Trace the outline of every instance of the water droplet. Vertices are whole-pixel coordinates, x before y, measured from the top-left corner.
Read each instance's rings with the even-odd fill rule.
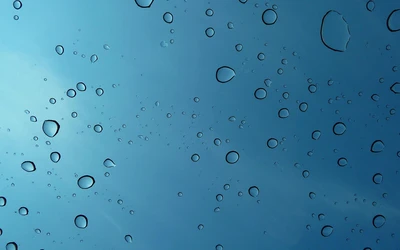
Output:
[[[166,23],[171,24],[173,21],[173,15],[169,12],[165,12],[163,16],[163,19]]]
[[[236,51],[238,52],[242,51],[243,47],[243,45],[241,44],[236,44],[235,47]]]
[[[18,250],[18,245],[14,242],[8,242],[6,245],[6,250]]]
[[[284,71],[283,70],[282,68],[279,68],[277,71],[278,74],[281,75],[282,75]]]
[[[325,215],[322,213],[318,215],[318,219],[321,221],[325,219]]]
[[[375,140],[372,144],[370,150],[373,153],[379,153],[383,151],[385,147],[384,143],[382,142],[384,141],[379,140]]]
[[[373,179],[372,177],[374,183],[377,184],[381,184],[383,180],[383,178],[382,174],[378,173],[376,173],[373,177]]]
[[[78,116],[77,112],[72,112],[71,115],[72,118],[76,118]]]
[[[52,162],[57,163],[58,163],[61,157],[60,153],[55,151],[54,153],[53,151],[50,155],[50,158]]]
[[[88,224],[88,220],[86,216],[81,214],[81,215],[76,216],[74,220],[74,222],[76,226],[77,227],[81,229],[83,229],[87,228]]]
[[[374,10],[375,6],[375,2],[371,0],[367,2],[366,5],[367,10],[371,12]]]
[[[278,112],[278,117],[283,119],[289,117],[290,113],[288,109],[286,108],[281,108]]]
[[[96,89],[96,93],[98,96],[102,96],[104,94],[104,90],[102,88],[98,88]]]
[[[223,200],[223,195],[222,194],[218,194],[217,196],[216,194],[216,199],[219,203],[220,202]]]
[[[321,39],[324,45],[328,48],[334,51],[339,52],[345,52],[351,37],[348,24],[344,18],[342,14],[334,10],[329,10],[324,16],[322,20],[320,32]]]
[[[224,190],[229,190],[230,189],[230,185],[228,184],[226,184],[223,186]]]
[[[314,192],[310,192],[309,194],[309,198],[313,200],[314,199],[316,198],[316,194]]]
[[[57,121],[53,120],[45,120],[43,123],[42,128],[43,132],[49,137],[53,137],[56,136],[59,131],[60,127],[59,123]]]
[[[385,224],[386,220],[386,218],[382,215],[377,215],[373,218],[372,223],[375,228],[380,228]]]
[[[218,68],[216,72],[216,78],[218,82],[222,83],[226,83],[232,80],[236,75],[235,70],[227,66],[223,66],[219,68]]]
[[[108,44],[104,44],[103,47],[105,50],[110,50],[110,46]]]
[[[0,207],[4,207],[7,203],[7,199],[5,197],[1,196],[0,199]]]
[[[216,245],[215,250],[223,250],[223,246],[221,244],[217,244],[219,245]]]
[[[127,243],[132,243],[133,241],[133,239],[131,235],[125,235],[125,237],[124,238]]]
[[[257,56],[258,60],[262,61],[265,60],[265,54],[263,53],[259,53]]]
[[[64,47],[62,45],[58,45],[55,47],[55,51],[60,55],[62,55],[64,52]]]
[[[182,197],[183,195],[183,193],[182,192],[178,192],[178,197]]]
[[[222,141],[218,138],[215,138],[214,141],[214,145],[219,146],[220,146]]]
[[[301,104],[300,102],[299,109],[301,112],[306,112],[308,109],[308,104],[306,102],[302,102]]]
[[[318,130],[316,130],[312,132],[312,139],[314,140],[318,140],[320,138],[321,134],[322,133]]]
[[[345,124],[341,122],[338,122],[334,124],[333,128],[333,132],[334,134],[339,136],[344,134],[347,128]]]
[[[375,94],[374,93],[371,97],[372,100],[375,101],[379,101],[380,97],[379,95]]]
[[[255,90],[254,95],[256,99],[261,100],[265,99],[267,95],[267,91],[263,88],[259,88]]]
[[[233,29],[234,28],[234,24],[232,22],[228,22],[227,25],[228,29]]]
[[[41,232],[42,231],[38,228],[36,228],[35,231],[35,233],[40,234]]]
[[[198,226],[198,230],[200,230],[204,229],[204,225],[203,224],[199,224]]]
[[[136,3],[138,7],[143,8],[150,8],[154,0],[135,0]]]
[[[194,154],[191,156],[191,160],[194,162],[196,162],[200,160],[200,156],[198,154]]]
[[[19,214],[23,216],[24,216],[28,215],[29,211],[26,207],[20,207],[18,211]]]
[[[238,152],[235,151],[231,151],[227,153],[225,158],[227,163],[232,164],[233,164],[237,163],[240,157]]]
[[[333,232],[333,227],[329,225],[324,226],[321,230],[321,235],[324,237],[329,237]]]
[[[212,37],[215,35],[215,30],[211,27],[210,27],[206,29],[205,32],[206,36],[211,38]]]
[[[253,186],[249,188],[248,191],[249,195],[253,197],[257,197],[259,195],[259,191],[258,187],[254,186]]]
[[[387,28],[392,32],[396,32],[400,30],[400,9],[394,9],[389,15],[387,19]]]
[[[244,4],[249,0],[239,0],[240,3]]]
[[[98,56],[95,54],[93,54],[90,58],[91,63],[96,63],[94,62],[98,61]]]
[[[347,159],[343,157],[342,157],[338,159],[337,164],[341,167],[345,167],[348,163]]]
[[[304,170],[302,173],[303,178],[308,178],[310,174],[311,173],[307,170]]]
[[[206,13],[206,15],[210,17],[213,16],[214,12],[212,9],[207,9],[205,13]]]
[[[69,89],[67,92],[67,96],[71,98],[74,98],[76,95],[76,91],[73,89]]]
[[[31,116],[30,119],[31,122],[37,122],[37,118],[35,116]]]
[[[101,125],[97,124],[93,127],[93,128],[95,132],[100,133],[103,131],[103,127]]]
[[[267,9],[263,12],[262,17],[262,21],[267,25],[271,25],[275,24],[278,18],[278,16],[274,9]]]
[[[92,176],[88,175],[84,175],[79,178],[77,182],[78,186],[82,189],[88,189],[92,187],[95,183],[95,179]]]
[[[82,91],[82,92],[86,90],[86,86],[85,83],[81,82],[78,82],[76,85],[77,90]]]
[[[49,101],[51,104],[55,104],[56,103],[56,99],[54,98],[50,98]]]
[[[37,169],[36,168],[35,164],[31,161],[25,161],[21,164],[21,168],[27,172],[33,172]]]
[[[15,0],[13,3],[13,7],[17,10],[21,9],[22,7],[22,2],[18,0]]]
[[[400,84],[399,82],[395,82],[392,86],[391,84],[390,90],[395,94],[400,94]]]
[[[310,84],[312,85],[309,85],[308,89],[310,93],[315,93],[317,90],[317,86],[314,84]]]
[[[268,138],[267,145],[270,149],[273,149],[277,147],[278,145],[278,140],[274,138],[270,138],[269,140]]]
[[[112,168],[116,166],[116,164],[109,158],[108,158],[104,160],[103,165],[108,168]]]

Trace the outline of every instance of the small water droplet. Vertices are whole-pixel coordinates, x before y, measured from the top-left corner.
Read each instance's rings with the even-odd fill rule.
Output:
[[[267,145],[270,149],[273,149],[277,147],[278,145],[278,140],[274,138],[270,138],[269,140],[268,138]]]
[[[271,9],[267,9],[263,12],[262,17],[262,21],[267,25],[271,25],[275,24],[278,18],[278,16],[275,10]]]
[[[23,216],[24,216],[28,215],[29,211],[26,207],[20,207],[18,211],[19,214]]]
[[[230,185],[228,184],[226,184],[223,186],[224,190],[229,190],[230,189]]]
[[[229,30],[230,29],[233,29],[234,28],[234,24],[232,22],[228,22],[227,26]]]
[[[310,192],[309,194],[309,198],[313,200],[314,199],[316,198],[316,194],[314,192]]]
[[[182,192],[178,192],[178,197],[182,197],[183,195],[183,193]]]
[[[50,98],[49,101],[51,104],[55,104],[56,103],[56,99],[54,98]]]
[[[76,85],[77,90],[82,91],[82,92],[86,90],[86,86],[85,83],[81,82],[78,82]]]
[[[101,125],[97,124],[93,127],[93,128],[95,132],[100,133],[103,131],[103,127]]]
[[[56,50],[57,54],[62,55],[64,52],[64,47],[62,45],[57,45],[55,48],[55,52]]]
[[[198,162],[200,159],[200,158],[199,154],[194,154],[191,156],[191,160],[194,162]]]
[[[216,78],[218,82],[222,83],[226,83],[230,81],[234,78],[236,74],[234,70],[234,69],[231,68],[227,66],[223,66],[219,68],[218,68],[216,72]]]
[[[213,16],[214,12],[213,10],[209,8],[209,9],[206,10],[205,14],[210,17]]]
[[[241,52],[243,48],[243,45],[241,44],[237,44],[236,43],[235,48],[237,52]]]
[[[214,145],[219,146],[220,146],[222,141],[218,138],[215,138],[214,141]]]
[[[105,50],[110,50],[110,46],[108,44],[104,44],[103,47]]]
[[[321,230],[321,235],[324,237],[329,237],[333,232],[333,227],[329,225],[324,226]]]
[[[375,2],[371,0],[367,2],[366,5],[367,10],[371,12],[374,10],[375,6]]]
[[[248,191],[249,195],[253,197],[257,197],[259,194],[259,190],[257,186],[253,186],[249,188]]]
[[[219,202],[221,202],[223,199],[223,195],[221,194],[217,194],[216,196],[216,200]]]
[[[203,224],[199,224],[198,226],[198,230],[203,230],[204,229],[204,225]]]
[[[90,58],[91,63],[94,63],[98,61],[98,56],[95,54],[93,54]]]
[[[322,221],[323,220],[325,219],[325,215],[322,213],[318,215],[318,220]]]
[[[219,245],[216,245],[215,250],[223,250],[223,246],[221,244],[217,244]]]
[[[76,118],[78,116],[77,112],[72,112],[71,115],[72,118]]]
[[[310,93],[315,93],[317,90],[317,85],[313,84],[309,85],[308,89]]]
[[[13,3],[13,7],[17,10],[21,9],[22,7],[22,2],[18,0],[15,0]]]
[[[255,90],[254,95],[256,99],[261,100],[265,99],[267,96],[267,91],[263,88],[259,88]]]
[[[88,218],[84,215],[80,214],[82,215],[77,215],[74,220],[74,222],[77,228],[83,229],[87,228],[88,224]]]
[[[303,178],[308,178],[310,174],[311,173],[307,170],[304,170],[302,173]]]
[[[14,20],[19,20],[19,16],[18,15],[14,15],[13,19],[14,17]]]
[[[306,112],[308,109],[308,104],[306,102],[302,102],[301,104],[300,102],[299,109],[301,112]]]
[[[50,155],[50,158],[52,162],[57,163],[58,163],[61,157],[60,153],[55,151],[54,153],[53,151]]]
[[[38,228],[36,228],[35,231],[35,233],[40,234],[41,232],[42,231]]]
[[[116,165],[113,160],[112,160],[109,158],[108,158],[104,160],[103,165],[108,168],[112,168],[116,166]]]
[[[372,178],[374,183],[377,184],[381,184],[383,180],[383,175],[379,173],[375,173],[377,174],[374,174],[373,178]]]
[[[21,168],[27,172],[33,172],[37,169],[36,168],[35,164],[31,161],[25,161],[21,164]]]
[[[212,27],[208,27],[205,31],[206,36],[210,38],[214,36],[215,35],[215,31]]]
[[[380,97],[379,95],[375,94],[374,93],[371,97],[372,100],[375,101],[379,101]]]
[[[67,92],[67,96],[71,98],[74,98],[76,95],[76,91],[73,89],[69,89]]]
[[[278,117],[284,119],[289,117],[290,113],[288,109],[286,108],[281,108],[278,112]]]
[[[53,120],[45,120],[43,123],[42,128],[43,132],[49,137],[53,137],[56,136],[59,131],[60,127],[59,123],[57,121]]]
[[[79,178],[77,182],[78,186],[82,189],[88,189],[92,187],[95,183],[95,179],[92,176],[88,175],[84,175]]]
[[[345,167],[348,163],[347,159],[343,157],[342,157],[337,160],[337,164],[341,167]]]
[[[372,144],[370,150],[373,153],[379,153],[383,151],[385,147],[385,143],[384,145],[383,141],[379,140],[375,140]]]
[[[312,132],[312,139],[314,140],[318,140],[320,138],[321,134],[322,133],[318,130],[316,130]]]
[[[387,28],[388,28],[390,32],[396,32],[400,30],[400,9],[394,9],[389,15],[387,19]]]
[[[235,151],[231,151],[227,153],[225,158],[227,163],[232,164],[233,164],[237,163],[240,157],[238,152]]]
[[[260,53],[257,55],[257,59],[260,61],[266,60],[265,59],[265,54],[264,53]]]
[[[37,122],[37,118],[35,116],[31,116],[30,119],[31,122]]]
[[[333,132],[334,134],[339,136],[344,134],[347,128],[345,124],[341,122],[338,122],[334,124],[333,128]]]
[[[373,218],[372,223],[375,228],[380,228],[385,224],[386,220],[386,218],[382,215],[377,215]]]
[[[131,235],[125,235],[125,237],[124,238],[127,243],[132,243],[133,241],[133,239]]]
[[[138,7],[143,8],[150,8],[154,0],[135,0],[136,3]]]
[[[322,41],[325,46],[333,51],[338,52],[345,52],[351,37],[348,24],[344,18],[342,14],[334,10],[329,10],[324,16],[322,20],[320,32],[320,36]]]
[[[104,90],[101,88],[97,88],[96,91],[95,91],[98,96],[102,96],[104,94]]]

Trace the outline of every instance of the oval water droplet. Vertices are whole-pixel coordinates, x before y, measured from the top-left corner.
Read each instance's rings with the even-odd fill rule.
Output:
[[[31,122],[37,122],[37,118],[35,116],[31,116],[30,119]]]
[[[216,72],[216,78],[218,82],[222,83],[226,83],[232,80],[236,75],[235,70],[227,66],[223,66],[219,68],[218,68]]]
[[[55,52],[56,50],[57,54],[62,55],[64,52],[64,47],[62,45],[57,45],[55,48]]]
[[[366,3],[366,7],[368,11],[372,12],[374,10],[375,6],[375,2],[371,0],[370,0]]]
[[[347,159],[343,157],[342,157],[338,159],[337,164],[341,167],[345,167],[348,163]]]
[[[96,89],[96,93],[98,96],[102,96],[104,94],[104,90],[102,88],[98,88]]]
[[[191,160],[194,162],[198,162],[200,159],[200,158],[199,154],[194,154],[191,156]]]
[[[87,228],[88,224],[88,220],[86,216],[81,214],[81,215],[76,216],[74,220],[74,222],[77,228],[83,229]]]
[[[344,134],[347,129],[346,125],[345,124],[341,122],[338,122],[334,124],[333,128],[333,132],[334,134],[339,136]]]
[[[93,54],[90,58],[91,63],[94,63],[98,61],[98,56],[95,54]]]
[[[345,52],[351,37],[348,24],[344,18],[342,14],[334,10],[329,10],[324,16],[322,20],[320,31],[320,36],[323,43],[326,47],[334,51],[339,52]]]
[[[265,99],[267,95],[267,91],[263,88],[259,88],[255,90],[254,95],[256,99],[261,100]]]
[[[268,138],[267,145],[270,149],[273,149],[277,147],[278,145],[278,140],[274,138],[270,138],[269,140]]]
[[[198,230],[203,230],[204,229],[204,225],[203,224],[199,224],[198,226]]]
[[[370,150],[373,153],[379,153],[383,151],[385,147],[385,143],[384,145],[383,141],[379,140],[375,140],[372,144]]]
[[[125,235],[125,237],[124,238],[127,243],[132,243],[133,241],[133,239],[131,235]]]
[[[400,9],[394,9],[389,15],[387,19],[387,28],[392,32],[396,32],[400,30]]]
[[[212,27],[208,27],[205,31],[206,36],[210,38],[214,36],[215,35],[215,31]]]
[[[77,90],[82,91],[82,92],[86,90],[86,86],[85,83],[81,82],[78,82],[76,85]]]
[[[230,185],[228,184],[226,184],[223,186],[224,190],[229,190],[230,189]]]
[[[316,194],[314,192],[310,192],[309,194],[309,198],[313,200],[314,199],[316,198]]]
[[[6,245],[6,250],[18,250],[18,245],[14,242],[8,242]]]
[[[52,162],[57,163],[58,163],[61,157],[60,153],[55,151],[54,153],[53,151],[50,155],[50,158]]]
[[[318,130],[316,130],[312,132],[312,139],[314,140],[318,140],[320,138],[321,134],[322,133]]]
[[[15,0],[13,3],[13,7],[17,10],[21,9],[22,7],[22,2],[18,0]]]
[[[308,178],[310,174],[311,173],[307,170],[304,170],[302,173],[303,178]]]
[[[324,226],[321,230],[321,235],[324,237],[329,237],[333,232],[333,227],[329,225]]]
[[[386,220],[386,218],[382,215],[377,215],[373,218],[372,223],[375,228],[380,228],[385,224]]]
[[[27,172],[33,172],[37,169],[36,168],[35,164],[31,161],[25,161],[21,164],[21,168]]]
[[[7,203],[7,199],[5,197],[1,196],[0,199],[0,207],[4,207]]]
[[[232,164],[233,164],[237,163],[240,157],[238,152],[234,151],[231,151],[226,154],[226,158],[225,158],[227,163]]]
[[[267,25],[271,25],[275,24],[278,18],[278,16],[275,10],[271,9],[267,9],[263,12],[262,17],[262,21]]]
[[[163,16],[163,19],[166,23],[171,24],[173,21],[173,15],[169,12],[165,12]]]
[[[215,138],[214,141],[214,145],[219,146],[220,146],[222,142],[219,138]]]
[[[235,47],[236,51],[238,52],[242,51],[243,47],[243,45],[241,44],[236,44]]]
[[[77,182],[78,186],[82,189],[88,189],[92,187],[95,183],[95,179],[92,176],[88,175],[84,175],[79,178]]]
[[[391,85],[390,90],[395,94],[400,94],[400,84],[399,82],[395,82],[395,83]]]
[[[26,207],[20,207],[18,211],[19,214],[23,216],[24,216],[28,215],[29,211]]]
[[[278,112],[278,117],[284,119],[288,117],[289,117],[290,113],[288,109],[286,108],[281,108]]]
[[[301,112],[306,112],[308,109],[308,104],[306,102],[302,102],[301,104],[300,102],[299,109]]]
[[[143,8],[150,8],[154,0],[135,0],[136,3],[138,7]]]
[[[53,137],[56,136],[59,131],[60,127],[59,123],[57,121],[53,120],[45,120],[43,123],[42,128],[43,132],[49,137]]]
[[[103,47],[105,50],[110,50],[110,46],[108,44],[104,44]]]
[[[216,196],[216,200],[219,202],[221,202],[223,199],[223,195],[221,194],[217,194]]]
[[[109,158],[108,158],[104,160],[103,165],[108,168],[112,168],[116,166],[116,164]]]
[[[97,124],[93,127],[93,128],[95,132],[100,133],[103,131],[103,127],[101,125]]]
[[[76,96],[76,91],[73,89],[69,89],[66,94],[67,94],[68,97],[73,98]]]
[[[257,197],[259,194],[259,188],[257,186],[253,186],[249,188],[248,191],[249,195],[253,197]]]
[[[379,173],[378,173],[374,174],[374,175],[372,179],[375,184],[381,184],[383,180],[383,175]]]

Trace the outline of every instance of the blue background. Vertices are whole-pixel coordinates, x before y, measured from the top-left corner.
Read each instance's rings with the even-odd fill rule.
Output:
[[[0,80],[1,84],[0,97],[0,196],[7,198],[7,204],[0,208],[0,247],[14,241],[20,249],[189,249],[196,250],[215,249],[219,243],[224,250],[245,249],[400,249],[399,136],[399,97],[389,88],[400,78],[396,67],[400,59],[400,32],[391,32],[386,25],[389,14],[400,6],[398,1],[377,1],[372,12],[367,9],[365,0],[281,1],[231,0],[212,1],[194,0],[155,0],[149,8],[142,8],[133,0],[113,0],[22,1],[22,8],[15,10],[12,0],[0,1]],[[345,48],[343,52],[335,51],[324,45],[321,38],[321,26],[324,15],[332,9],[337,13],[323,32],[330,45]],[[43,121],[51,119],[60,123],[60,131],[52,139],[42,131]],[[216,70],[224,65],[235,70],[234,78],[224,84],[217,81]],[[82,190],[77,184],[78,177],[91,175],[96,181],[93,187]],[[278,18],[273,25],[266,25],[262,19],[263,11],[274,8]],[[79,82],[84,82],[88,89],[71,98],[65,94]],[[73,221],[80,213],[89,218],[86,229],[77,228]],[[241,155],[236,164],[227,164],[225,157],[232,149]],[[28,173],[20,167],[23,161],[34,161],[37,170]],[[371,220],[381,213],[387,221],[381,228],[375,228]],[[383,140],[384,150],[373,154],[370,149],[374,140]],[[343,135],[334,135],[333,125],[343,121],[347,129]],[[263,87],[268,93],[265,99],[255,99],[254,91]],[[400,11],[392,15],[391,26],[400,28]],[[326,224],[334,227],[330,237],[322,237],[321,230]],[[52,151],[60,152],[61,160],[54,164],[49,157]],[[290,116],[284,119],[277,117],[281,108],[289,108]],[[266,145],[270,138],[278,139],[278,146],[272,150]],[[102,164],[107,157],[115,161],[116,167],[107,168]],[[169,24],[162,19],[165,12],[173,13],[173,22]],[[371,178],[377,173],[383,174],[383,181],[376,185]],[[253,198],[248,191],[251,186],[259,187],[259,195]],[[314,130],[321,130],[320,140],[313,140],[311,135]],[[345,167],[339,167],[337,162],[343,156],[349,161]],[[20,207],[27,207],[30,213],[24,217],[18,213]],[[210,26],[216,31],[213,37],[207,37],[205,31]],[[309,104],[306,113],[299,110],[301,102]],[[94,132],[96,123],[104,127],[101,133]],[[65,48],[61,56],[55,49],[58,44]],[[97,87],[105,90],[102,96],[95,95]],[[312,83],[318,88],[314,94],[308,90]],[[196,163],[190,159],[194,153],[201,157]],[[213,17],[205,15],[208,7],[214,11]],[[258,53],[265,53],[265,61],[258,60]],[[124,235],[131,235],[134,240],[129,244]],[[220,146],[213,144],[216,138],[223,140]],[[304,169],[310,172],[308,179],[302,176]],[[239,52],[234,47],[240,43],[244,49]],[[215,200],[218,193],[223,195],[223,201]],[[380,96],[378,101],[371,100],[374,93]],[[30,122],[30,116],[37,116],[37,122]],[[289,93],[289,99],[282,98],[284,91]],[[316,198],[310,199],[309,192],[315,192]],[[95,53],[99,61],[89,60]],[[55,105],[49,102],[50,97],[56,99]]]

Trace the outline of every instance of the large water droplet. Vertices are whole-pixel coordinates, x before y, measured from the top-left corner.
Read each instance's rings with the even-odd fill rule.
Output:
[[[324,237],[329,237],[333,232],[333,227],[329,225],[324,226],[321,230],[321,235]]]
[[[336,135],[343,135],[345,132],[347,128],[345,124],[341,122],[338,122],[334,124],[333,129],[333,133]]]
[[[64,47],[62,45],[58,45],[55,47],[55,51],[60,55],[62,55],[64,52]]]
[[[0,199],[0,207],[4,207],[7,203],[7,199],[5,197],[1,196]]]
[[[84,215],[79,215],[75,217],[74,222],[76,226],[77,227],[81,229],[85,229],[88,225],[88,220],[86,216]]]
[[[170,12],[166,12],[165,14],[164,12],[163,19],[164,21],[169,24],[173,22],[173,16]]]
[[[262,22],[263,20],[264,24],[269,25],[275,24],[275,23],[277,20],[278,16],[275,10],[271,9],[267,9],[263,12],[262,17]]]
[[[376,173],[373,177],[372,179],[375,184],[381,184],[383,180],[383,175],[379,173]]]
[[[390,90],[395,94],[400,94],[400,84],[399,82],[395,82],[395,83],[391,85]]]
[[[389,15],[387,19],[387,28],[392,32],[396,32],[400,30],[400,9],[394,9]]]
[[[18,250],[18,245],[14,242],[8,242],[6,245],[6,250]]]
[[[60,153],[58,152],[52,152],[50,155],[50,157],[51,161],[55,163],[59,162],[59,161],[61,157]]]
[[[255,90],[254,95],[256,99],[261,100],[265,99],[267,95],[267,91],[263,88],[259,88]]]
[[[232,80],[235,76],[236,75],[235,70],[227,66],[223,66],[219,68],[218,68],[216,72],[216,78],[218,82],[222,83],[226,83]]]
[[[109,158],[108,158],[104,160],[103,165],[108,168],[112,168],[116,166],[116,164]]]
[[[78,186],[82,189],[88,189],[92,187],[95,183],[95,179],[92,176],[88,175],[84,175],[79,178],[77,182]]]
[[[385,224],[386,220],[386,218],[382,215],[377,215],[373,218],[372,223],[375,228],[379,228],[383,226]]]
[[[226,154],[226,162],[228,162],[230,164],[234,164],[238,161],[240,157],[238,152],[234,151],[231,151]]]
[[[26,207],[20,207],[18,211],[19,214],[23,216],[24,216],[28,215],[29,211]]]
[[[328,48],[334,51],[341,52],[345,52],[351,37],[348,24],[342,15],[338,12],[334,10],[329,10],[324,16],[322,20],[320,32],[321,39],[324,45]]]
[[[372,144],[370,150],[373,153],[379,153],[383,151],[385,147],[384,143],[382,142],[384,141],[379,140],[375,140]]]
[[[43,132],[49,137],[54,137],[59,132],[60,126],[58,122],[54,120],[45,120],[43,123],[42,128]]]
[[[98,61],[98,56],[95,54],[93,54],[90,58],[91,63],[94,63]]]
[[[279,118],[284,118],[282,119],[289,117],[290,113],[288,109],[287,108],[283,108],[279,110],[278,113]]]
[[[253,186],[249,188],[248,191],[249,195],[253,197],[257,197],[259,194],[259,190],[257,186]]]
[[[267,145],[270,149],[273,149],[277,147],[278,145],[278,140],[274,138],[270,138],[269,140],[268,138]]]
[[[21,9],[22,7],[22,2],[18,0],[15,0],[13,3],[13,7],[17,10]]]
[[[33,172],[37,169],[36,168],[35,164],[31,161],[25,161],[21,164],[21,168],[27,172]]]
[[[133,241],[133,239],[131,235],[125,235],[125,237],[124,238],[127,243],[132,243]]]

